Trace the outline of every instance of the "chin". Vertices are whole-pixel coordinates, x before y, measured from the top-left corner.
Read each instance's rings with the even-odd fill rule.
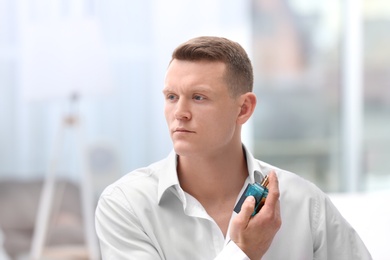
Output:
[[[174,147],[175,153],[179,155],[180,156],[188,156],[197,153],[196,149],[193,148],[195,148],[194,145],[188,144],[174,144]]]

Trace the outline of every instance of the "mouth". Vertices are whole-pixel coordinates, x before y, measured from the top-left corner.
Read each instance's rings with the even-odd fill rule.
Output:
[[[194,133],[196,132],[183,128],[178,128],[174,129],[173,133]]]

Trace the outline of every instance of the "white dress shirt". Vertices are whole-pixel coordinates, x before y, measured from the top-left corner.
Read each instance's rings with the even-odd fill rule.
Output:
[[[172,152],[168,157],[147,167],[138,169],[126,175],[105,189],[99,200],[96,212],[96,229],[100,244],[103,260],[139,259],[146,260],[164,259],[168,260],[195,259],[227,259],[249,259],[229,237],[225,237],[217,224],[207,213],[199,202],[181,189],[176,172],[177,156]],[[333,205],[327,196],[314,185],[294,174],[277,168],[255,159],[247,150],[246,155],[249,174],[245,184],[242,189],[241,194],[249,182],[259,181],[272,170],[276,172],[279,182],[282,225],[262,260],[294,259],[298,260],[327,259],[354,259],[371,259],[370,254],[354,229],[350,226]],[[232,219],[237,215],[232,208]]]

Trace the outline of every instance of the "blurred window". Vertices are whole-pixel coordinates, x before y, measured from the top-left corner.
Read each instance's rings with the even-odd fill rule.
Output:
[[[341,151],[341,104],[342,100],[341,91],[342,37],[343,15],[341,1],[260,0],[253,0],[253,60],[255,72],[255,90],[259,100],[254,119],[254,148],[256,157],[282,168],[296,173],[314,182],[326,191],[338,191],[343,190]],[[390,52],[386,48],[390,43],[390,35],[386,32],[390,25],[390,3],[383,1],[366,1],[363,7],[364,21],[363,31],[364,53],[364,121],[363,158],[360,166],[363,170],[363,174],[360,178],[362,189],[375,189],[389,187],[390,181],[390,100],[390,63]]]

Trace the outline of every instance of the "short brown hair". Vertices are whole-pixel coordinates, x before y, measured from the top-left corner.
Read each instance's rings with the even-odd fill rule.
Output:
[[[225,38],[209,36],[201,36],[188,40],[177,47],[172,54],[172,59],[192,61],[199,61],[203,60],[212,61],[220,61],[226,64],[226,72],[225,79],[233,97],[235,97],[244,93],[253,91],[253,70],[251,62],[246,52],[240,44]]]

